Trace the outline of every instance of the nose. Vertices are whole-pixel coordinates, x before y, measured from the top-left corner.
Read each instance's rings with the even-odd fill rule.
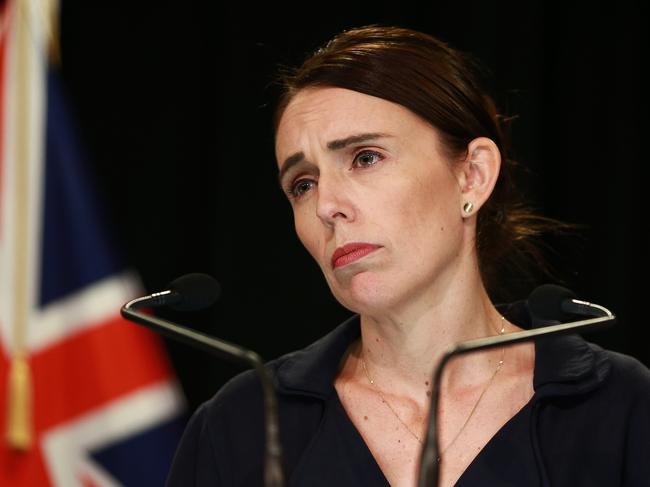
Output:
[[[354,217],[354,211],[349,192],[344,181],[334,175],[325,175],[321,173],[318,182],[317,214],[320,220],[327,226],[334,226],[337,222],[344,221],[351,221]]]

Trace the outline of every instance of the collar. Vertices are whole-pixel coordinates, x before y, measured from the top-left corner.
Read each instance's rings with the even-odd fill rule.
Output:
[[[279,393],[306,395],[325,399],[334,393],[334,380],[347,350],[353,341],[360,337],[360,321],[358,315],[354,315],[341,324],[332,331],[306,348],[280,358],[277,362],[276,376]]]
[[[581,394],[593,390],[603,382],[609,373],[610,365],[605,353],[599,346],[589,343],[579,336],[580,335],[558,335],[537,340],[534,377],[533,384],[536,396],[541,397]],[[323,337],[304,349],[284,356],[273,362],[279,394],[298,395],[327,399],[335,392],[333,383],[349,345],[360,336],[360,321],[358,315],[354,315]],[[523,300],[512,304],[497,306],[508,320],[523,328],[546,326],[553,323],[535,321]]]

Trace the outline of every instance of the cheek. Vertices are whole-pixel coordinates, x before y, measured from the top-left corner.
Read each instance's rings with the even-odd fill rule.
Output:
[[[313,219],[307,218],[305,214],[301,212],[294,212],[294,225],[296,233],[301,243],[310,254],[319,264],[321,263],[319,258],[321,253],[319,244],[320,240],[317,226]]]
[[[428,225],[435,216],[440,213],[442,205],[442,199],[446,197],[437,190],[436,186],[426,179],[409,178],[405,180],[398,186],[394,187],[393,191],[384,193],[383,197],[387,204],[383,205],[385,209],[392,209],[393,217],[404,225],[407,232],[417,232],[421,230],[423,225]]]
[[[395,195],[392,199],[396,212],[394,218],[395,224],[402,229],[396,234],[412,248],[415,254],[435,253],[436,249],[454,235],[462,221],[454,204],[457,197],[453,187],[453,182],[437,179],[424,178],[413,181],[400,195]]]

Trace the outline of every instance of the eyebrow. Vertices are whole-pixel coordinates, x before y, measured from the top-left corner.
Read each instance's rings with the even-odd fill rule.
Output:
[[[362,134],[358,134],[352,135],[343,139],[338,139],[328,142],[326,145],[329,150],[340,150],[352,144],[373,140],[389,136],[387,134],[379,133],[364,133]],[[286,159],[285,160],[278,174],[278,179],[281,183],[285,174],[294,166],[303,161],[305,158],[304,152],[300,151],[293,154]]]

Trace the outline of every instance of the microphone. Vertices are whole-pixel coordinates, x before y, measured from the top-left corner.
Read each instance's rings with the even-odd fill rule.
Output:
[[[284,487],[285,483],[282,465],[282,454],[279,433],[279,425],[277,400],[270,372],[265,368],[263,359],[255,352],[235,344],[206,335],[169,321],[145,314],[136,309],[146,307],[169,306],[178,310],[198,310],[211,306],[220,295],[220,286],[214,278],[205,274],[195,273],[185,275],[170,283],[167,290],[134,299],[125,304],[121,309],[121,315],[128,320],[151,329],[163,335],[225,359],[242,363],[253,368],[257,373],[261,382],[265,408],[265,443],[264,478],[266,487]]]
[[[571,315],[592,316],[596,317],[603,316],[610,316],[611,312],[602,306],[592,303],[576,299],[573,292],[560,286],[551,284],[546,284],[538,287],[532,292],[527,301],[529,309],[535,318],[547,321],[563,321],[571,319]]]
[[[191,273],[180,277],[170,283],[167,290],[155,293],[135,299],[129,303],[130,308],[137,309],[145,307],[152,307],[169,306],[173,309],[181,311],[187,311],[200,310],[208,307],[215,303],[220,296],[221,290],[219,283],[212,277],[206,274],[198,273]]]
[[[547,284],[535,289],[527,299],[529,310],[535,319],[547,321],[561,321],[570,320],[576,315],[593,317],[588,319],[566,322],[534,329],[461,342],[452,346],[444,353],[433,374],[430,413],[423,449],[421,453],[417,487],[438,487],[439,475],[439,444],[437,434],[437,413],[442,373],[445,365],[454,357],[461,354],[533,340],[550,335],[592,331],[612,325],[616,318],[606,307],[576,299],[571,291],[560,286]]]

